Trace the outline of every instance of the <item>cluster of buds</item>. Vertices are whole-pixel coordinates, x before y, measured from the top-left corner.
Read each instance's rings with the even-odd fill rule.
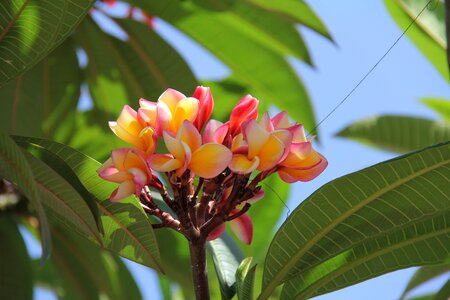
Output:
[[[156,103],[143,99],[139,100],[140,108],[136,111],[128,106],[124,107],[117,121],[109,123],[110,128],[120,138],[135,148],[114,149],[111,156],[97,172],[103,179],[121,184],[110,196],[110,201],[116,201],[135,194],[146,212],[158,218],[160,223],[152,225],[156,228],[163,227],[173,228],[188,237],[201,236],[214,239],[221,235],[224,230],[224,223],[229,221],[232,229],[243,242],[248,244],[252,241],[253,229],[252,222],[246,213],[252,204],[263,197],[264,193],[259,184],[271,174],[278,173],[281,179],[289,183],[311,180],[320,174],[327,165],[326,159],[312,148],[311,141],[306,138],[303,126],[296,123],[291,124],[285,111],[271,118],[266,112],[258,122],[258,100],[249,95],[241,99],[232,111],[229,121],[224,123],[210,118],[214,105],[213,97],[209,88],[198,86],[191,98],[175,90],[169,89],[162,94]],[[152,191],[156,190],[173,213],[164,210],[153,200]]]

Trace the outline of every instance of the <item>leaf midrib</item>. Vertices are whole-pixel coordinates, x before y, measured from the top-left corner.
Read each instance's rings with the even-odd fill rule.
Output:
[[[111,218],[112,221],[118,225],[121,229],[125,231],[125,233],[135,241],[137,245],[139,245],[146,255],[153,261],[155,265],[162,274],[164,274],[162,267],[159,263],[141,242],[141,241],[134,236],[125,225],[124,225],[108,210],[104,207],[101,203],[97,202],[97,205],[100,210],[106,215]]]
[[[24,2],[18,11],[13,17],[2,32],[0,34],[0,43],[3,39],[11,29],[16,22],[19,17],[28,4],[30,0],[25,0]]]
[[[445,160],[427,168],[421,170],[395,182],[371,195],[357,205],[354,206],[334,220],[327,226],[316,234],[312,239],[308,241],[302,249],[294,255],[291,259],[286,262],[284,267],[271,279],[269,283],[260,295],[259,299],[267,299],[275,288],[277,287],[279,282],[283,280],[288,272],[290,271],[292,262],[298,262],[308,250],[309,250],[320,240],[340,223],[371,202],[388,192],[398,187],[407,182],[442,166],[447,164],[450,160]]]
[[[326,275],[326,276],[322,278],[326,278],[325,283],[322,279],[307,287],[302,293],[298,294],[296,299],[305,299],[309,296],[316,290],[316,286],[320,285],[322,286],[335,278],[351,269],[355,266],[359,265],[364,262],[376,257],[390,252],[413,243],[428,239],[429,238],[433,238],[450,232],[450,228],[448,227],[438,231],[433,231],[429,233],[424,235],[420,235],[415,238],[405,240],[399,243],[381,249],[361,258],[347,264],[343,267]]]
[[[37,187],[43,192],[49,195],[49,196],[57,201],[73,214],[72,215],[76,217],[92,234],[96,239],[99,244],[99,245],[103,245],[103,243],[101,239],[94,229],[70,206],[57,195],[55,194],[51,191],[46,188],[42,183],[35,179]],[[81,197],[80,195],[80,199],[82,199]]]

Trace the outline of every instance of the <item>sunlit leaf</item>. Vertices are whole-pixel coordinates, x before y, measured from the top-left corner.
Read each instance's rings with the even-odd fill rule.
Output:
[[[12,139],[0,130],[0,176],[17,185],[19,189],[27,198],[32,204],[38,215],[40,223],[40,228],[42,248],[42,260],[46,259],[50,255],[51,249],[51,240],[47,217],[42,204],[41,196],[38,190],[37,184],[34,179],[33,174],[27,161],[20,149]]]
[[[447,181],[450,176],[450,144],[448,142],[381,163],[334,180],[320,188],[297,207],[278,231],[270,247],[266,258],[262,299],[266,299],[279,284],[288,281],[284,286],[283,297],[289,299],[297,297],[301,299],[339,289],[385,273],[410,266],[440,263],[446,259],[450,244],[449,226],[450,222],[450,188]]]
[[[119,202],[110,202],[109,197],[111,193],[116,187],[116,185],[103,180],[97,175],[96,170],[100,167],[100,163],[89,157],[69,147],[59,143],[36,138],[16,137],[16,141],[21,145],[26,145],[26,148],[33,148],[34,151],[39,151],[43,148],[54,155],[56,159],[64,161],[68,167],[72,169],[86,190],[96,199],[102,225],[104,232],[104,246],[108,249],[126,258],[156,269],[162,271],[159,250],[149,219],[138,204],[137,199],[130,197]],[[54,169],[57,172],[62,169]]]
[[[24,153],[34,177],[41,201],[49,218],[56,223],[63,225],[68,230],[73,230],[97,243],[98,245],[102,245],[102,240],[95,221],[90,209],[84,200],[72,185],[50,167],[40,160],[29,153],[24,151]]]
[[[254,281],[255,277],[256,265],[249,269],[252,262],[252,258],[248,257],[243,260],[239,266],[236,272],[236,282],[237,296],[238,300],[250,300],[254,299]]]
[[[445,121],[450,122],[450,100],[443,99],[429,98],[425,98],[421,100],[426,105],[434,110],[441,115],[441,116]]]
[[[208,249],[213,259],[217,276],[220,284],[222,299],[230,299],[236,294],[236,280],[235,275],[240,263],[244,257],[242,252],[232,237],[225,232],[221,237],[209,242],[208,243]]]
[[[419,286],[444,274],[445,273],[450,272],[450,263],[444,263],[446,264],[429,266],[420,267],[414,274],[408,283],[408,284],[403,292],[401,299],[404,299],[407,294],[412,290]]]
[[[94,104],[95,115],[93,121],[102,123],[107,129],[107,121],[116,120],[124,104],[129,104],[136,108],[140,98],[156,101],[161,93],[170,87],[180,90],[188,95],[193,92],[196,83],[191,71],[181,57],[166,42],[147,26],[132,20],[114,20],[129,34],[127,42],[122,41],[103,32],[91,18],[86,18],[77,31],[77,39],[87,54],[88,62],[86,73],[87,79]]]
[[[1,298],[6,299],[33,299],[32,268],[31,262],[24,242],[16,224],[12,217],[4,213],[0,213],[0,239],[1,243],[0,252],[0,282]]]
[[[276,2],[269,0],[248,0],[252,3],[279,15],[280,15],[292,22],[299,23],[317,32],[331,40],[331,36],[326,27],[320,19],[310,7],[304,1],[300,0],[277,0]]]
[[[447,81],[450,80],[447,62],[445,36],[444,9],[444,4],[440,1],[433,1],[434,7],[429,6],[409,29],[407,35],[416,46],[420,50]],[[392,17],[399,26],[403,32],[416,18],[419,13],[430,1],[424,0],[384,0],[385,5]]]
[[[275,105],[279,108],[290,112],[292,118],[303,124],[310,130],[315,124],[314,114],[305,88],[283,55],[267,46],[268,38],[257,28],[244,17],[230,10],[223,10],[212,13],[209,9],[191,2],[128,0],[128,2],[136,5],[169,22],[201,44],[229,67],[233,72],[233,76],[248,87],[251,93],[262,101]]]
[[[66,39],[81,21],[95,1],[93,0],[79,0],[75,1],[59,0],[50,1],[32,0],[17,0],[15,1],[3,1],[0,5],[0,41],[2,46],[0,48],[0,87],[17,76],[25,72],[36,63],[42,59],[65,39]]]
[[[337,135],[343,137],[358,141],[366,144],[387,150],[402,153],[408,152],[423,148],[427,146],[450,140],[450,123],[415,117],[388,115],[374,117],[361,120],[354,123],[337,133]]]
[[[11,134],[25,135],[63,140],[72,134],[74,128],[72,120],[75,113],[80,93],[81,71],[78,66],[78,62],[75,50],[74,40],[69,38],[49,55],[44,58],[36,65],[27,72],[10,82],[0,89],[1,108],[0,115],[0,127]]]

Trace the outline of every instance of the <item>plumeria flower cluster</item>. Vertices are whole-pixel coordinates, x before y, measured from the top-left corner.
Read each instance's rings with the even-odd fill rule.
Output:
[[[264,193],[260,186],[260,182],[275,172],[285,182],[309,181],[319,175],[327,166],[327,160],[313,149],[311,141],[307,139],[302,125],[290,122],[286,112],[282,112],[271,118],[267,112],[258,120],[258,100],[250,95],[243,97],[232,110],[229,120],[224,123],[210,118],[214,105],[210,88],[199,86],[190,98],[175,90],[169,88],[159,98],[157,102],[151,102],[144,99],[139,100],[140,107],[137,111],[128,106],[124,107],[117,121],[109,123],[111,130],[120,138],[134,147],[113,150],[111,156],[97,172],[103,179],[120,184],[118,188],[111,193],[110,201],[117,201],[134,194],[139,197],[141,205],[146,212],[158,218],[160,223],[152,225],[156,228],[165,227],[173,228],[189,238],[194,236],[215,239],[224,232],[224,222],[230,222],[231,228],[246,245],[251,243],[253,232],[252,222],[246,213],[253,202],[263,199]],[[156,190],[173,213],[163,210],[151,196]]]

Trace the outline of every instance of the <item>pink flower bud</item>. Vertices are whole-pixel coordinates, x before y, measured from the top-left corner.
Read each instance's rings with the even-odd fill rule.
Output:
[[[194,122],[195,127],[200,131],[201,131],[203,127],[211,115],[214,107],[214,101],[209,87],[198,86],[194,92],[193,97],[199,100],[199,108],[197,116]]]
[[[250,95],[247,95],[239,101],[232,111],[230,117],[230,134],[233,136],[237,135],[240,131],[241,124],[247,120],[252,120],[257,119],[258,115],[258,109],[259,101],[255,98]]]

